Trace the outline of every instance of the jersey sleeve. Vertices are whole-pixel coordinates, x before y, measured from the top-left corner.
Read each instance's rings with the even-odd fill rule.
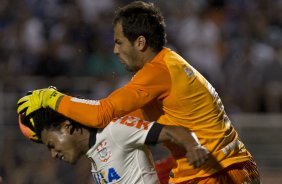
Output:
[[[155,65],[148,62],[141,70],[137,72],[130,82],[121,88],[116,90],[112,93],[106,98],[99,100],[88,100],[80,99],[69,96],[64,96],[60,103],[58,108],[58,112],[86,126],[98,128],[102,128],[106,126],[113,118],[123,116],[133,111],[142,107],[147,104],[154,99],[159,98],[163,98],[169,93],[170,85],[170,76],[168,70],[164,67],[160,65]]]
[[[162,125],[156,126],[157,123],[147,121],[131,116],[123,116],[125,117],[117,118],[115,119],[111,122],[110,127],[111,136],[116,144],[120,147],[124,149],[125,148],[134,148],[142,146],[147,142],[152,144],[157,142],[160,131],[161,131]]]
[[[162,129],[165,126],[155,122],[147,135],[145,142],[145,144],[150,145],[154,145],[158,143],[158,139]]]

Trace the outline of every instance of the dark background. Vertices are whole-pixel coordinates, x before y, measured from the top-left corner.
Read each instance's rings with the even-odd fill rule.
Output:
[[[46,87],[50,85],[56,86],[59,90],[69,94],[94,99],[102,98],[128,81],[132,75],[125,71],[113,53],[113,33],[112,22],[114,9],[131,1],[113,0],[0,0],[0,175],[5,183],[18,184],[77,183],[91,183],[90,168],[87,160],[83,159],[74,167],[51,158],[50,154],[44,146],[39,146],[27,140],[20,134],[17,123],[16,106],[17,100],[29,90]],[[282,101],[282,1],[252,0],[173,0],[155,0],[154,3],[159,6],[165,17],[168,42],[167,46],[177,51],[205,76],[216,89],[224,103],[227,113],[234,117],[233,123],[237,126],[240,134],[258,162],[265,182],[276,178],[275,182],[281,182],[278,174],[282,169],[282,158],[280,150],[282,144],[280,140]],[[161,150],[155,152],[156,160],[162,157]]]

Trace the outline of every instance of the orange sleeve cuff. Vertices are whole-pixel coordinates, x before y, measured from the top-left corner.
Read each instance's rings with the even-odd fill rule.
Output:
[[[62,114],[66,116],[68,116],[68,109],[71,97],[72,96],[68,96],[67,95],[63,96],[59,104],[58,109],[57,111]]]

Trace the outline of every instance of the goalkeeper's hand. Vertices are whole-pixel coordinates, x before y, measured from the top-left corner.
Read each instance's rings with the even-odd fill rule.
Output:
[[[54,87],[50,87],[48,88],[40,89],[32,91],[32,93],[23,97],[20,99],[19,100],[17,104],[18,104],[17,113],[19,114],[23,112],[25,112],[26,117],[27,116],[33,112],[41,108],[41,107],[46,108],[48,107],[54,110],[56,110],[57,102],[65,95],[57,91],[58,90]]]
[[[188,163],[194,167],[192,168],[198,168],[203,164],[204,164],[209,157],[210,155],[209,151],[203,146],[199,145],[192,147],[188,149],[186,149],[187,153],[186,154],[187,160],[188,158]]]

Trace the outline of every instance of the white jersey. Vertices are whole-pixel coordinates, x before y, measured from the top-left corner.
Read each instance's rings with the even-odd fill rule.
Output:
[[[121,118],[115,119],[107,126],[103,129],[98,129],[94,146],[89,149],[86,155],[91,161],[92,170],[91,171],[97,184],[113,183],[128,184],[154,184],[159,183],[159,180],[153,164],[154,164],[151,153],[145,144],[144,144],[148,134],[154,123],[146,121],[130,116],[125,116]]]

